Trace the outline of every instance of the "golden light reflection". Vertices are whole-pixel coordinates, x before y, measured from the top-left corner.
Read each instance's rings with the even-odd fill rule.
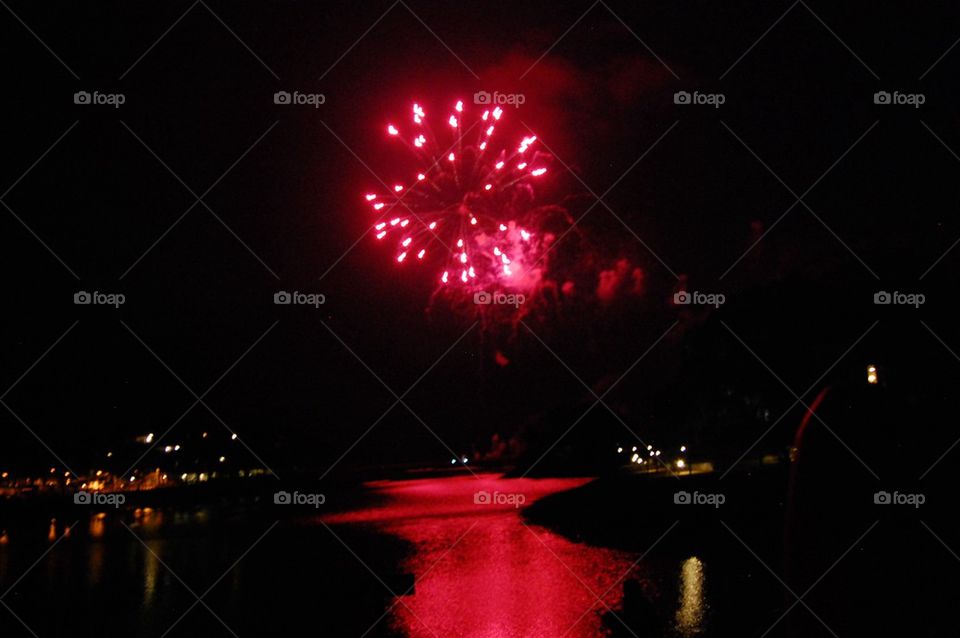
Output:
[[[691,557],[683,562],[680,575],[680,606],[676,615],[678,630],[682,636],[692,636],[702,633],[704,629],[704,620],[707,605],[705,599],[705,585],[704,564],[696,557]]]
[[[103,571],[105,559],[105,554],[106,548],[104,543],[92,543],[89,548],[87,571],[87,577],[89,585],[99,585],[102,581]]]
[[[9,570],[9,564],[10,560],[9,556],[10,552],[6,550],[6,545],[10,542],[8,534],[6,530],[0,530],[0,582],[5,582],[8,580]]]
[[[144,571],[144,598],[143,602],[145,606],[151,606],[155,599],[157,594],[160,562],[156,553],[160,548],[158,544],[154,542],[149,542],[146,544],[149,551],[144,550],[144,558],[145,562]]]
[[[106,514],[101,512],[90,517],[88,535],[93,539],[100,539],[104,536],[106,524],[105,523]]]
[[[163,526],[164,520],[164,514],[162,510],[155,510],[149,507],[147,507],[142,509],[142,515],[140,519],[140,524],[143,529],[148,532],[153,532],[158,530]]]

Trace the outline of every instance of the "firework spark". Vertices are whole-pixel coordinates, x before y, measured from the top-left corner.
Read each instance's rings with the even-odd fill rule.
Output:
[[[550,156],[538,150],[536,135],[524,135],[510,145],[501,130],[504,112],[500,107],[484,108],[471,116],[462,101],[457,101],[449,115],[437,118],[443,129],[437,134],[428,124],[428,114],[421,104],[412,104],[410,129],[390,122],[385,128],[389,140],[405,145],[418,161],[407,182],[395,184],[386,192],[366,192],[363,199],[379,217],[373,229],[376,240],[396,242],[396,264],[405,266],[414,261],[437,267],[438,285],[463,292],[497,289],[529,289],[540,281],[539,255],[543,244],[538,228],[535,183],[547,173]]]

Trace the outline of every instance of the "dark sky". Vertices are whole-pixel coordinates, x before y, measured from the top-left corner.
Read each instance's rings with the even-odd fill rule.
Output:
[[[695,289],[724,291],[732,301],[799,280],[835,303],[849,289],[850,307],[799,303],[822,323],[796,322],[796,314],[755,301],[744,329],[777,361],[821,345],[825,353],[789,382],[804,387],[878,315],[870,300],[877,289],[927,292],[925,321],[958,352],[960,336],[948,313],[959,253],[951,253],[920,281],[920,277],[960,237],[957,90],[960,50],[947,51],[960,35],[960,9],[820,3],[496,3],[157,3],[33,3],[13,1],[0,14],[4,86],[2,202],[0,235],[5,295],[0,385],[10,411],[0,411],[0,462],[27,459],[48,464],[50,456],[27,428],[66,460],[81,463],[122,436],[168,429],[201,394],[216,416],[197,404],[170,436],[230,426],[269,464],[330,465],[417,380],[463,335],[471,320],[426,315],[432,283],[426,274],[393,268],[390,252],[361,237],[369,219],[358,195],[401,168],[381,134],[384,122],[406,112],[412,99],[445,104],[480,90],[524,93],[527,103],[509,115],[532,127],[586,187],[558,165],[553,184],[580,213],[616,182],[605,201],[621,220],[598,205],[582,221],[596,273],[624,259],[645,273],[644,294],[603,305],[590,296],[532,325],[584,382],[596,389],[620,376],[676,318],[667,301],[681,274]],[[447,452],[426,427],[457,451],[542,414],[560,415],[590,396],[582,384],[521,327],[516,339],[471,330],[403,400],[378,426],[344,462],[446,458]],[[665,385],[677,340],[633,370],[616,400],[627,403]],[[327,299],[321,310],[273,305],[276,290],[320,291]],[[120,310],[73,305],[76,290],[122,292],[128,300]],[[275,90],[324,93],[321,108],[273,104]],[[124,94],[122,107],[74,105],[72,94],[82,90]],[[719,109],[673,104],[678,90],[725,94]],[[882,90],[925,95],[922,108],[873,104],[873,94]],[[720,278],[754,240],[777,223],[745,260]],[[936,343],[938,366],[960,365]],[[493,350],[509,349],[510,366],[496,366]],[[68,334],[33,368],[35,361],[72,326]]]

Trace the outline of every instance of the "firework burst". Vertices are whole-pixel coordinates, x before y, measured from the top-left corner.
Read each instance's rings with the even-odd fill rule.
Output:
[[[399,267],[419,263],[435,269],[438,286],[452,292],[530,290],[539,283],[543,267],[541,254],[547,239],[541,231],[545,212],[553,208],[538,205],[535,184],[547,174],[551,157],[538,149],[536,135],[517,135],[510,144],[503,126],[504,111],[500,107],[482,108],[471,114],[460,100],[447,115],[437,118],[443,125],[437,129],[428,125],[428,114],[421,104],[413,103],[408,126],[391,123],[384,128],[389,140],[407,147],[418,162],[405,183],[394,184],[388,192],[365,192],[364,199],[378,217],[372,231],[377,240],[395,245],[395,259]]]

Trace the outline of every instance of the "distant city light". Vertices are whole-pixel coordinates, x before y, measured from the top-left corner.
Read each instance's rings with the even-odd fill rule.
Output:
[[[634,453],[631,458],[631,462],[637,462],[639,455],[635,453]]]
[[[622,447],[618,447],[617,449],[617,453],[621,453],[623,452],[623,448]]]
[[[676,466],[681,469],[685,467],[685,463],[683,459],[678,459],[676,462]]]
[[[867,380],[868,384],[874,385],[878,383],[878,375],[876,366],[872,365],[867,365]]]
[[[686,447],[685,445],[681,445],[680,450],[682,452],[686,452]]]
[[[225,456],[220,456],[218,461],[222,463],[225,462],[226,458]]]
[[[235,433],[234,432],[231,436],[231,440],[236,440],[238,437],[239,436]]]

